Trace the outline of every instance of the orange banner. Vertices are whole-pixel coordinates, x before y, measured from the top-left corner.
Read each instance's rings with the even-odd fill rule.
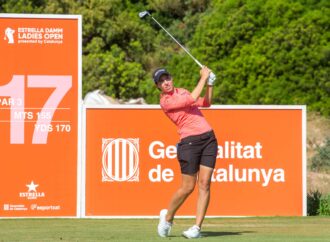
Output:
[[[202,111],[216,133],[219,147],[216,167],[212,176],[211,200],[207,216],[297,216],[306,215],[305,138],[305,107],[299,106],[241,106],[235,107],[217,106],[212,109],[206,109]],[[85,109],[86,123],[85,144],[86,142],[85,169],[86,195],[83,216],[89,217],[116,216],[157,216],[160,210],[167,207],[170,199],[180,184],[180,175],[179,164],[176,158],[176,145],[178,137],[175,127],[158,106],[130,107],[117,106],[105,108],[96,108],[90,107]],[[197,193],[196,189],[176,215],[185,216],[195,215]]]
[[[0,217],[6,217],[77,216],[77,182],[79,111],[79,101],[81,97],[80,63],[81,23],[80,16],[28,15],[0,14],[0,64],[1,68],[0,77],[0,136],[1,158],[0,181],[1,185],[0,206]]]

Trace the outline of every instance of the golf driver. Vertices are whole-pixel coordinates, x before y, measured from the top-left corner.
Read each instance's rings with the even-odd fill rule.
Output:
[[[200,66],[201,69],[203,66],[188,50],[173,37],[158,21],[147,11],[143,11],[139,13],[139,17],[142,19],[148,16],[152,18],[153,21],[157,24],[173,39],[188,55],[194,60],[196,64]],[[212,84],[216,78],[215,74],[212,72],[211,71],[209,78],[211,81]]]

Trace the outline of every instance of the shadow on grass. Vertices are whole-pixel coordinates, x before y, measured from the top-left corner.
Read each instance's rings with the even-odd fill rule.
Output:
[[[241,235],[247,233],[255,233],[254,231],[250,231],[234,232],[224,232],[226,231],[220,232],[208,231],[204,231],[201,233],[202,237],[213,237],[224,236],[228,236]]]
[[[224,232],[207,231],[203,231],[201,234],[202,238],[205,237],[212,237],[229,236],[233,236],[242,235],[248,233],[255,233],[255,231],[249,231],[233,232],[228,232],[222,231]],[[169,237],[175,238],[176,237],[182,237],[182,235],[170,235]]]

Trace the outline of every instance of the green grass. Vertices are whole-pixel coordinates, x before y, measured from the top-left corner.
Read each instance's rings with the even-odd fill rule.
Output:
[[[154,219],[2,219],[0,222],[0,241],[73,241],[141,241],[145,242],[150,241],[161,241],[165,242],[188,241],[181,236],[181,232],[192,225],[194,221],[191,219],[177,219],[172,230],[172,235],[168,238],[158,238],[156,231],[158,221]],[[330,217],[252,217],[248,218],[228,218],[206,219],[203,228],[202,238],[196,241],[216,241],[224,242],[228,241],[233,242],[239,241],[250,242],[291,242],[295,241],[300,242],[330,242]]]

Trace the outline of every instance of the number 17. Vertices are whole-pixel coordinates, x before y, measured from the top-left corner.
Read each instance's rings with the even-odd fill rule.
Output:
[[[36,125],[49,125],[52,120],[54,112],[59,104],[66,94],[72,87],[72,76],[44,75],[27,75],[27,86],[31,88],[56,88],[49,97],[42,108],[41,113],[46,112],[50,114],[50,119],[42,119],[39,115]],[[10,114],[10,144],[24,144],[24,120],[17,120],[14,114],[16,112],[24,112],[25,106],[25,91],[24,93],[25,88],[24,75],[13,75],[12,80],[7,84],[3,86],[0,86],[0,96],[8,96],[15,100],[22,100],[18,105],[18,102],[13,102],[10,107],[11,107]],[[48,132],[44,132],[35,128],[34,131],[32,141],[33,144],[47,144]]]

